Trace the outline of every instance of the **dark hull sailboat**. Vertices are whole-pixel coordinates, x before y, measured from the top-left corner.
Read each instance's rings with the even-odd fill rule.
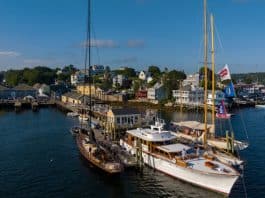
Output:
[[[107,173],[111,174],[115,174],[120,173],[123,169],[122,164],[114,160],[110,153],[103,149],[98,145],[94,135],[94,132],[92,128],[92,121],[91,123],[92,118],[91,114],[92,104],[91,94],[89,96],[89,109],[86,108],[85,96],[83,101],[84,107],[81,111],[86,113],[84,114],[87,118],[89,123],[87,128],[84,128],[81,122],[80,127],[76,127],[72,128],[71,132],[73,132],[76,136],[76,142],[79,150],[82,156],[89,162],[100,169]],[[90,68],[91,62],[91,48],[90,44],[91,40],[90,36],[91,28],[91,0],[88,0],[88,21],[87,36],[86,43],[88,43],[88,47],[86,44],[85,63],[85,69],[84,86],[88,82],[90,89],[90,94],[91,92],[91,66]],[[86,73],[87,69],[87,63],[89,67],[89,72],[88,79]]]
[[[79,150],[82,156],[92,164],[98,168],[110,174],[115,174],[120,173],[123,169],[120,163],[116,162],[113,160],[111,155],[102,149],[99,148],[87,134],[79,133],[76,136],[76,142]]]

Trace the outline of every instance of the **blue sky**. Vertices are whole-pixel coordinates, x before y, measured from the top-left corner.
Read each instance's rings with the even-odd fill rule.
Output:
[[[98,47],[93,48],[92,64],[100,64],[109,65],[113,68],[126,65],[139,69],[146,68],[152,64],[157,65],[164,69],[165,67],[185,70],[188,74],[197,71],[203,59],[203,28],[202,24],[203,10],[203,0],[93,0],[93,32],[93,44]],[[73,64],[79,67],[83,67],[84,57],[84,51],[83,47],[85,38],[87,7],[86,9],[87,0],[55,0],[51,1],[31,0],[0,0],[0,22],[1,26],[0,37],[0,70],[39,65],[47,65],[53,67],[69,64]],[[265,0],[208,0],[208,12],[214,13],[216,28],[216,57],[217,69],[221,68],[223,64],[227,63],[233,72],[265,71],[265,60],[264,56],[265,48]]]

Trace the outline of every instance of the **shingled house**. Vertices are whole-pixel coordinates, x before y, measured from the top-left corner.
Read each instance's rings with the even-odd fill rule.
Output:
[[[108,131],[118,130],[123,129],[133,128],[140,127],[141,121],[141,114],[139,110],[135,108],[111,108],[107,113],[107,125]]]

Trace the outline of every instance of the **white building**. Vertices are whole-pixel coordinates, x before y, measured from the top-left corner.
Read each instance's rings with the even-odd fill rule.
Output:
[[[79,71],[77,71],[77,72],[71,75],[71,85],[78,85],[76,84],[84,82],[84,78],[85,76],[83,72]]]
[[[199,75],[198,73],[191,75],[188,75],[186,79],[182,81],[184,82],[182,83],[184,87],[185,86],[190,85],[194,87],[198,87],[199,85]]]
[[[125,76],[121,75],[118,75],[114,77],[113,80],[113,87],[117,87],[118,86],[122,87],[124,83],[125,79],[126,80]]]
[[[225,93],[219,90],[217,90],[216,92],[215,90],[215,95],[214,97],[215,101],[215,105],[221,104],[220,103],[222,100],[225,101]],[[208,91],[207,103],[208,105],[212,105],[212,92],[210,91]]]
[[[166,99],[166,94],[165,90],[164,85],[160,83],[156,83],[152,88],[148,88],[147,93],[147,99],[151,100],[152,101],[160,101],[164,99]]]
[[[102,65],[93,65],[91,69],[92,69],[93,76],[94,75],[103,74],[105,70],[105,67]]]
[[[204,100],[204,92],[203,88],[193,88],[193,90],[190,86],[186,86],[181,90],[174,90],[173,89],[172,94],[175,99],[177,104],[191,104],[198,105],[203,104]]]
[[[145,71],[141,71],[138,76],[139,79],[145,81],[147,78],[147,73]]]

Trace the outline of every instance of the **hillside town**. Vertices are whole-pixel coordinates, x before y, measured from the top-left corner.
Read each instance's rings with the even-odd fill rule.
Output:
[[[31,99],[39,101],[43,101],[52,99],[59,100],[65,103],[80,104],[83,102],[83,96],[91,94],[94,99],[106,102],[117,102],[121,103],[125,102],[148,103],[153,105],[172,106],[176,106],[183,105],[189,107],[198,107],[203,106],[204,100],[204,92],[202,82],[204,78],[203,72],[199,72],[194,74],[186,74],[182,71],[165,69],[164,71],[160,71],[159,67],[151,66],[146,70],[137,71],[128,67],[121,67],[112,71],[109,66],[97,65],[91,66],[93,78],[93,84],[84,83],[85,77],[88,73],[88,71],[78,69],[71,65],[61,69],[56,69],[51,77],[44,76],[43,78],[39,78],[35,82],[31,79],[27,80],[23,75],[23,79],[14,81],[16,74],[12,71],[2,72],[2,83],[0,86],[0,100],[12,100]],[[233,81],[236,94],[232,97],[226,95],[225,90],[225,86],[220,80],[216,82],[215,103],[217,106],[222,100],[231,105],[237,102],[244,104],[263,103],[265,100],[265,85],[257,82],[245,83],[243,79],[238,79],[237,82]],[[44,70],[53,71],[52,69],[45,67],[36,67],[40,72],[39,77]],[[211,90],[209,90],[207,102],[211,106],[212,97]],[[211,82],[211,77],[207,79]]]

